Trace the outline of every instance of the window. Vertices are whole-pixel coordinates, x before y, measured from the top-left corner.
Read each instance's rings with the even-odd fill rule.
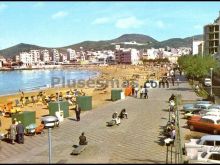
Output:
[[[202,145],[214,146],[214,141],[204,141],[204,144]]]
[[[202,118],[201,120],[200,118],[200,122],[201,122],[207,123],[214,124],[214,121],[209,119],[206,119]]]
[[[220,160],[220,154],[214,153],[210,155],[209,159],[216,160]]]
[[[220,146],[220,140],[215,142],[216,144],[214,145],[219,146]]]

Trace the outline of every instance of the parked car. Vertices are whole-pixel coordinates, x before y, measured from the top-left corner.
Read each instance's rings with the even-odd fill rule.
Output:
[[[191,131],[196,130],[201,131],[210,132],[214,134],[219,134],[220,132],[220,118],[216,116],[192,116],[188,121],[187,119],[187,124],[189,128]]]
[[[210,78],[205,78],[204,81],[204,85],[210,87],[212,83]]]
[[[197,101],[196,103],[186,104],[183,105],[183,110],[185,113],[198,109],[207,109],[212,105],[214,105],[209,101]]]
[[[214,104],[208,107],[210,108],[207,109],[212,109],[210,110],[215,109],[216,109],[220,110],[220,105],[218,104]]]
[[[195,109],[197,110],[193,110],[185,113],[183,118],[188,119],[192,117],[193,116],[203,116],[208,112],[206,110],[202,109]]]
[[[207,116],[215,116],[220,117],[220,111],[219,110],[217,111],[209,111],[204,114]]]
[[[198,155],[196,160],[189,161],[190,164],[220,164],[220,147],[209,147],[207,151],[206,149],[205,152],[202,148],[198,153]]]
[[[205,135],[203,136],[199,139],[190,139],[190,142],[184,144],[184,147],[185,153],[188,159],[197,159],[198,152],[201,148],[202,149],[205,151],[210,146],[220,146],[220,135]]]
[[[45,128],[48,128],[51,127],[49,128],[53,127],[52,128],[56,126],[57,128],[59,125],[59,121],[57,117],[55,116],[45,116],[41,118],[42,122],[42,125],[43,123]]]

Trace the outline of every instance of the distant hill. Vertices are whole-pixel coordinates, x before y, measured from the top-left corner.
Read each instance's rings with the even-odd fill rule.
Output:
[[[176,48],[181,47],[191,47],[192,41],[194,37],[194,40],[202,40],[203,35],[198,35],[190,37],[184,38],[173,38],[163,41],[160,42],[149,36],[140,34],[125,34],[117,38],[111,40],[97,41],[86,41],[71,45],[63,47],[55,48],[57,49],[61,52],[65,52],[67,48],[71,48],[76,50],[80,50],[80,47],[83,47],[83,50],[103,50],[107,49],[110,50],[114,50],[116,46],[111,44],[114,43],[120,43],[121,46],[126,48],[127,47],[135,48],[140,49],[146,49],[151,47],[158,48],[166,47],[167,46]],[[43,49],[48,49],[50,52],[52,48],[45,47],[34,45],[22,43],[2,50],[0,50],[0,54],[4,56],[5,57],[9,57],[11,58],[15,56],[15,55],[19,55],[19,53],[25,51],[29,51],[32,49],[38,49],[42,50]],[[147,44],[145,45],[126,45],[121,43],[124,42],[129,42],[131,41],[135,41],[138,43]]]

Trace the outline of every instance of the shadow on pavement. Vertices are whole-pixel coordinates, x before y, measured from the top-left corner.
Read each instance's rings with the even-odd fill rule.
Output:
[[[192,91],[192,89],[180,87],[178,88],[179,87],[175,88],[170,88],[166,90],[171,90],[184,91]]]

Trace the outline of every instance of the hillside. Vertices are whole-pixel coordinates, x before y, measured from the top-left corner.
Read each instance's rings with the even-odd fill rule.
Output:
[[[55,48],[57,49],[61,52],[65,52],[66,47],[67,48],[71,48],[76,50],[80,50],[80,47],[83,47],[83,50],[104,50],[108,49],[109,50],[114,50],[116,46],[111,44],[114,43],[120,43],[121,46],[126,48],[128,47],[140,49],[145,49],[153,47],[156,48],[160,48],[165,47],[167,46],[176,48],[181,47],[191,47],[192,42],[193,38],[194,37],[194,40],[202,40],[202,35],[197,35],[195,36],[185,38],[173,38],[163,41],[160,42],[149,36],[140,34],[125,34],[117,38],[111,40],[97,41],[86,41],[79,43],[63,47]],[[32,49],[48,49],[50,52],[52,48],[42,47],[40,46],[21,43],[21,44],[16,45],[2,50],[0,50],[0,55],[2,55],[5,57],[9,57],[11,58],[23,51],[29,51]],[[129,42],[131,41],[135,41],[138,43],[142,43],[147,45],[125,45],[120,42]]]

